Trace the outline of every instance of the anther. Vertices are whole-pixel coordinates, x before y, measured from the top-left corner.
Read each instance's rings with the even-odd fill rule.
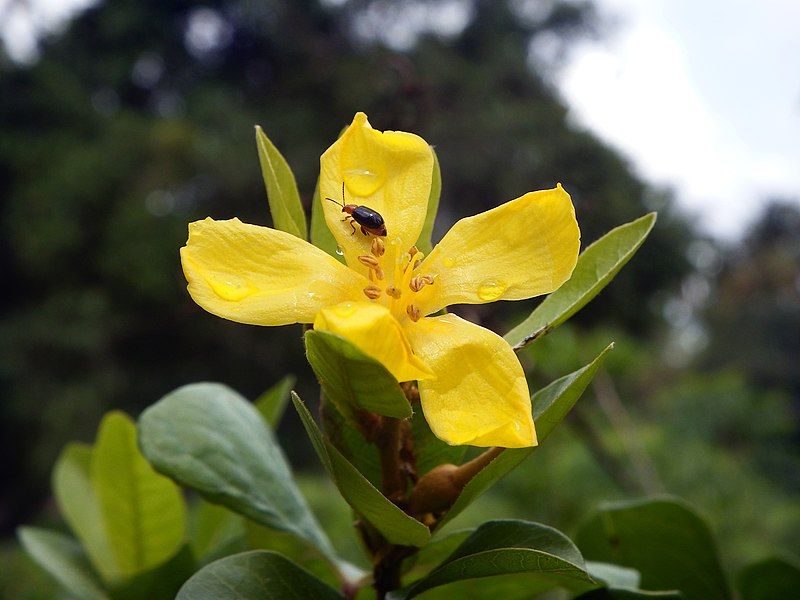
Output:
[[[374,300],[380,297],[382,292],[380,287],[373,285],[369,285],[363,289],[364,294],[370,299]]]
[[[412,304],[409,304],[406,309],[407,315],[410,317],[412,321],[416,322],[420,319],[421,315],[420,309],[416,307]]]
[[[409,283],[409,288],[414,292],[418,292],[425,284],[419,276],[414,276]]]
[[[386,277],[385,276],[384,272],[380,266],[377,266],[373,268],[375,275],[375,276],[378,280],[382,280]]]
[[[402,292],[395,287],[393,286],[388,286],[386,289],[386,294],[391,297],[397,299],[401,298]]]
[[[414,264],[412,270],[416,270],[420,265],[422,261],[422,259],[418,259]]]
[[[357,257],[360,262],[365,265],[373,269],[379,269],[380,267],[378,260],[374,257],[369,255],[361,255]]]
[[[378,237],[374,237],[372,241],[371,249],[371,253],[376,257],[380,257],[384,255],[385,251],[385,245],[382,239]]]
[[[410,258],[413,258],[419,251],[417,247],[416,246],[412,246],[409,250],[409,254]]]

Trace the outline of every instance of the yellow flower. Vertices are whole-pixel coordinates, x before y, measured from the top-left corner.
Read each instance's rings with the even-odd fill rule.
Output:
[[[429,316],[450,305],[526,299],[553,291],[569,278],[577,260],[580,234],[569,195],[561,187],[530,193],[486,212],[458,221],[426,258],[414,246],[423,226],[432,176],[433,156],[428,144],[417,135],[401,132],[380,132],[372,129],[364,114],[359,112],[344,133],[321,157],[320,197],[342,201],[342,182],[345,189],[344,203],[367,206],[383,216],[387,232],[386,238],[354,231],[339,205],[322,201],[326,222],[344,254],[347,266],[305,241],[278,230],[246,224],[236,219],[218,222],[209,218],[190,224],[188,244],[180,250],[189,292],[198,304],[215,315],[238,322],[260,325],[313,323],[315,328],[339,334],[384,364],[399,381],[418,380],[423,413],[436,436],[452,445],[523,447],[537,444],[528,388],[521,365],[511,347],[497,334],[452,314]]]

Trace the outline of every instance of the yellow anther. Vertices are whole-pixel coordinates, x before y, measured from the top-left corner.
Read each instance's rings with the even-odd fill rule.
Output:
[[[361,255],[357,257],[358,261],[372,269],[376,269],[380,267],[379,261],[374,257],[369,255]]]
[[[384,272],[380,266],[377,266],[373,268],[375,275],[375,276],[378,280],[382,280],[386,277],[385,276]]]
[[[412,246],[409,250],[409,254],[410,258],[413,258],[419,251],[417,247],[416,246]]]
[[[414,264],[412,270],[416,270],[420,265],[422,261],[422,259],[418,259]]]
[[[420,277],[421,281],[428,285],[432,285],[435,281],[435,277],[431,275],[424,275]]]
[[[396,299],[400,298],[402,294],[400,290],[393,286],[390,286],[386,288],[386,294],[391,297]]]
[[[422,280],[422,278],[418,276],[414,276],[409,283],[409,288],[414,292],[418,292],[426,284]]]
[[[420,319],[421,315],[421,310],[412,304],[409,304],[406,309],[406,314],[410,317],[412,321],[416,322]]]
[[[378,237],[374,237],[371,246],[371,253],[376,257],[380,257],[384,255],[385,251],[385,245],[382,239]]]
[[[381,288],[375,285],[369,285],[363,289],[364,294],[370,299],[374,300],[380,297],[382,292]]]

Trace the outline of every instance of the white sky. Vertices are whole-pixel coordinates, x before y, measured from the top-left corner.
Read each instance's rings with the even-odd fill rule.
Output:
[[[620,18],[616,33],[599,43],[577,48],[557,81],[575,119],[593,130],[626,154],[648,180],[675,186],[680,204],[699,216],[702,227],[725,238],[737,234],[756,215],[765,197],[779,195],[800,201],[800,0],[597,0],[601,9]]]
[[[599,43],[586,43],[573,50],[571,58],[556,80],[575,120],[591,129],[625,154],[648,181],[674,186],[680,205],[697,215],[704,229],[727,238],[736,235],[757,213],[764,199],[774,195],[800,200],[800,0],[595,0],[602,12],[617,19],[616,31]],[[0,34],[13,57],[24,60],[35,57],[35,33],[30,24],[44,31],[56,29],[71,12],[91,4],[94,0],[0,0]]]

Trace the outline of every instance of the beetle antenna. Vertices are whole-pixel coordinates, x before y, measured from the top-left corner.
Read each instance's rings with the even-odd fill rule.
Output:
[[[345,183],[343,180],[342,185],[342,206],[344,205],[345,201]]]
[[[325,200],[330,201],[334,203],[343,208],[345,206],[332,198],[326,197]]]

